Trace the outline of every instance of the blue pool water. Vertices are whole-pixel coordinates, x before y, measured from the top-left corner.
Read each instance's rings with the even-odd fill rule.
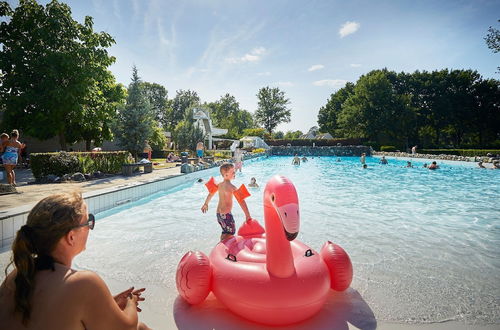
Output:
[[[254,176],[262,187],[250,190],[252,194],[247,200],[252,217],[263,221],[262,195],[266,181],[275,174],[285,175],[294,183],[299,195],[301,214],[301,231],[298,238],[318,251],[327,239],[338,243],[350,254],[354,269],[352,288],[358,291],[373,311],[377,319],[383,321],[428,323],[455,320],[470,323],[500,323],[500,177],[500,171],[474,168],[474,164],[460,163],[441,163],[441,170],[431,171],[422,167],[424,160],[413,162],[415,168],[405,168],[406,160],[389,159],[389,165],[378,165],[378,158],[367,158],[368,169],[362,169],[358,158],[344,157],[340,163],[331,157],[311,158],[300,166],[291,166],[292,157],[270,157],[245,162],[242,174],[237,174],[234,184],[248,183]],[[118,281],[137,282],[161,290],[151,295],[160,304],[172,304],[161,299],[164,293],[175,291],[175,271],[179,260],[186,251],[196,249],[208,253],[218,241],[220,229],[215,217],[217,197],[213,198],[208,214],[202,214],[200,210],[207,193],[206,188],[193,178],[192,182],[128,205],[99,214],[96,228],[89,237],[87,252],[76,258],[76,267],[91,269]],[[199,172],[199,176],[205,180],[213,175],[219,180],[218,169]],[[237,224],[241,224],[245,217],[236,202],[234,212]]]

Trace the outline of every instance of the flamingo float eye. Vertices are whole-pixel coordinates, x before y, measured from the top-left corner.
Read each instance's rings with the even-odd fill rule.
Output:
[[[284,213],[285,217],[287,217],[287,213],[285,211]]]
[[[275,194],[271,195],[271,199],[273,203],[275,200],[275,195],[273,195]]]

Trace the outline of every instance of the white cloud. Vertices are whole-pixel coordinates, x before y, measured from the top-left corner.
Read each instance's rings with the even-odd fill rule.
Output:
[[[314,81],[313,84],[313,85],[318,86],[326,86],[336,88],[342,88],[347,82],[347,80],[337,79],[327,79],[323,80]]]
[[[313,65],[307,70],[310,72],[323,69],[324,67],[324,65],[320,64],[315,64],[317,65]]]
[[[350,66],[355,68],[363,66],[360,64],[350,64]]]
[[[267,71],[268,72],[262,72],[256,74],[259,76],[270,76],[271,74],[271,72]]]
[[[256,47],[258,48],[254,48],[251,52],[246,54],[241,57],[234,57],[226,58],[225,60],[226,62],[236,64],[236,63],[255,62],[259,61],[265,53],[266,51],[267,50],[263,47]]]
[[[355,22],[347,21],[349,22],[344,23],[340,29],[339,32],[340,37],[342,38],[346,36],[354,33],[359,29],[360,25],[359,23]]]

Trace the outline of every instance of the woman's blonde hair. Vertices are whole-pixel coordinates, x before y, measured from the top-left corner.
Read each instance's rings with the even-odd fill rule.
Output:
[[[80,193],[76,192],[51,195],[43,199],[35,205],[28,215],[27,223],[18,230],[12,246],[12,256],[11,261],[5,270],[6,275],[10,265],[14,264],[17,271],[15,278],[15,311],[21,314],[23,324],[27,324],[29,320],[31,309],[30,301],[35,287],[34,279],[37,270],[48,269],[54,270],[54,259],[50,256],[60,239],[79,224],[83,215],[83,207],[84,201]]]

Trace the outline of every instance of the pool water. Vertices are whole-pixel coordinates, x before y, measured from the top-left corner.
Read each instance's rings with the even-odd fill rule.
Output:
[[[339,244],[350,254],[354,269],[354,279],[351,287],[358,291],[380,321],[425,323],[452,320],[481,324],[500,323],[500,250],[500,171],[475,168],[473,163],[440,163],[441,168],[435,172],[422,167],[425,160],[413,161],[414,168],[405,168],[406,160],[389,159],[389,165],[380,165],[377,158],[367,158],[368,169],[361,169],[359,158],[343,157],[339,163],[336,157],[315,157],[299,166],[291,166],[292,157],[269,157],[245,162],[243,172],[238,174],[233,184],[249,183],[254,176],[261,188],[250,189],[252,196],[246,199],[252,216],[263,222],[262,194],[267,180],[277,173],[286,176],[294,183],[299,196],[301,215],[301,232],[297,238],[318,251],[327,239]],[[208,254],[219,238],[220,229],[215,216],[217,196],[211,201],[207,215],[200,210],[208,192],[202,183],[197,183],[196,178],[191,182],[133,203],[98,214],[96,228],[90,235],[86,252],[77,257],[75,264],[78,268],[96,270],[108,279],[139,283],[168,291],[175,290],[175,273],[178,261],[186,251],[196,249]],[[244,221],[244,215],[236,201],[232,212],[238,225]],[[214,176],[221,181],[217,168],[198,173],[205,181]],[[159,303],[171,304],[160,299],[162,292],[155,292]]]

